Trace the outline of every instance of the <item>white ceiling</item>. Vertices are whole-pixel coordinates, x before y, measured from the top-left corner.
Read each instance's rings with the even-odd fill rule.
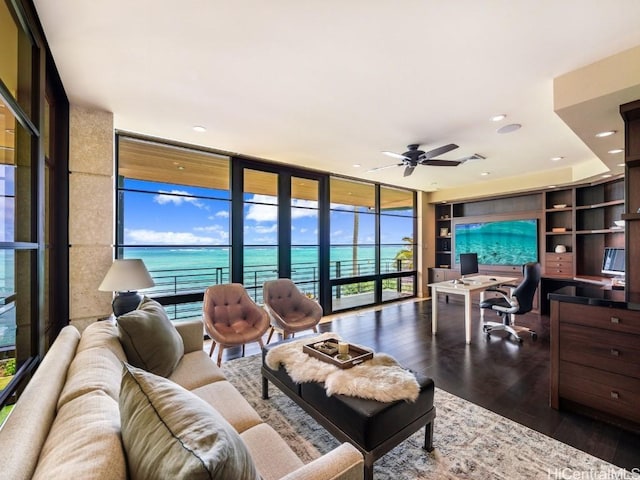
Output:
[[[593,172],[579,167],[597,161],[595,171],[620,173],[623,156],[599,159],[554,111],[553,79],[640,44],[640,0],[407,0],[395,1],[276,0],[272,1],[154,0],[35,0],[36,7],[71,104],[99,107],[114,113],[115,128],[427,191],[466,187],[527,174],[543,187],[568,169]],[[404,152],[408,143],[421,143],[423,151],[453,142],[461,147],[441,158],[455,159],[478,152],[487,160],[469,161],[455,168],[420,166],[406,179],[400,167],[370,173],[366,170],[395,162],[380,151]],[[509,123],[522,123],[521,130],[501,136],[495,130]],[[608,144],[623,147],[623,135],[616,135]],[[508,114],[503,122],[490,122],[491,115]],[[205,125],[206,133],[193,132],[193,125]],[[603,117],[602,129],[612,128],[607,119]],[[555,156],[565,157],[557,163],[549,159]]]

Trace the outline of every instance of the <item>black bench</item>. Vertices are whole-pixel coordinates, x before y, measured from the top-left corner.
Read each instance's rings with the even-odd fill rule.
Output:
[[[293,400],[338,440],[350,442],[364,454],[365,479],[369,480],[373,478],[373,463],[404,440],[424,426],[425,430],[424,449],[432,452],[433,424],[436,412],[434,405],[434,380],[414,372],[420,387],[420,392],[416,402],[410,403],[405,401],[381,402],[342,395],[327,396],[323,383],[312,382],[297,384],[290,378],[284,367],[274,370],[265,365],[265,357],[270,349],[283,342],[264,346],[262,368],[262,398],[268,400],[268,381],[272,383]]]

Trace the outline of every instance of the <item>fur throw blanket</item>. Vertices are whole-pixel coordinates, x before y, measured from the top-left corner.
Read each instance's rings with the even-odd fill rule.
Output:
[[[278,370],[282,364],[285,368],[287,373],[295,383],[316,382],[324,382],[328,397],[334,394],[340,394],[385,402],[391,402],[399,400],[414,402],[418,397],[420,388],[413,374],[400,366],[394,358],[386,354],[376,353],[372,359],[349,369],[341,369],[336,366],[313,357],[303,352],[303,345],[326,340],[330,338],[341,339],[337,334],[329,332],[316,336],[290,342],[271,348],[267,354],[265,360],[266,365],[273,370]]]

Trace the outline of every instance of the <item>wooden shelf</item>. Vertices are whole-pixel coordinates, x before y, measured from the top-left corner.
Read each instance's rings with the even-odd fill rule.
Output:
[[[569,206],[561,208],[549,208],[545,209],[546,214],[547,213],[558,212],[572,211],[573,207]]]
[[[624,220],[629,221],[640,220],[640,213],[626,213],[621,216],[621,219]]]
[[[624,233],[626,230],[622,228],[618,229],[609,228],[607,229],[600,229],[586,230],[576,231],[577,236],[578,235],[599,234],[614,233]]]
[[[616,200],[587,205],[576,206],[576,210],[586,210],[605,207],[619,205],[623,205],[625,200],[621,199],[623,200]]]

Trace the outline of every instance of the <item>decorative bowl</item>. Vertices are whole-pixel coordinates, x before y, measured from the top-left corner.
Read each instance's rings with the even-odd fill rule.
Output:
[[[614,224],[619,227],[624,227],[625,225],[625,221],[623,220],[616,220],[615,219]]]
[[[567,204],[557,204],[553,205],[553,208],[558,209],[567,207]]]

